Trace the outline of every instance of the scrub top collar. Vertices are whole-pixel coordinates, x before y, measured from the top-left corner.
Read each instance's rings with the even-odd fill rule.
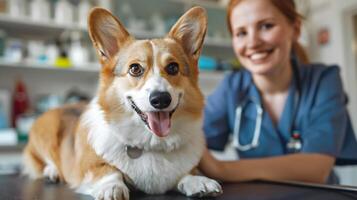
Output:
[[[283,112],[276,126],[274,125],[272,120],[270,116],[264,108],[259,90],[254,83],[252,76],[250,72],[246,71],[247,77],[243,84],[245,88],[245,97],[240,99],[246,102],[249,101],[248,106],[245,107],[243,112],[245,117],[254,121],[257,119],[257,113],[255,103],[259,104],[263,109],[263,115],[262,128],[269,130],[267,134],[272,134],[284,143],[287,143],[290,139],[292,134],[291,131],[296,128],[298,121],[295,117],[297,118],[299,114],[294,115],[295,109],[297,109],[296,112],[298,112],[299,108],[297,100],[295,96],[298,91],[297,86],[297,78],[301,79],[301,74],[300,70],[295,70],[297,71],[293,71],[293,77],[291,83],[289,87],[288,96],[286,102],[284,106]],[[295,73],[300,73],[297,77]]]
[[[283,112],[277,125],[278,132],[280,133],[286,144],[289,141],[292,135],[292,131],[293,131],[298,128],[298,123],[297,125],[298,119],[298,115],[294,113],[299,111],[299,108],[298,103],[298,99],[296,99],[297,88],[297,84],[295,80],[294,78],[289,88],[288,95],[286,102],[284,106]]]

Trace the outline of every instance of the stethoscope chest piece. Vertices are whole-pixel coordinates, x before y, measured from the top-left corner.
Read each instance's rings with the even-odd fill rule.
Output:
[[[301,151],[302,145],[301,136],[299,132],[295,131],[294,131],[289,141],[286,146],[288,153],[297,153]]]

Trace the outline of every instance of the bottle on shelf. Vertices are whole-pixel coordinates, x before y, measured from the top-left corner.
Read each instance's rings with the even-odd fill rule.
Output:
[[[36,21],[40,21],[44,22],[49,21],[50,17],[50,5],[48,1],[49,0],[32,0],[30,3],[30,16],[32,20]]]
[[[73,31],[71,34],[71,40],[69,48],[69,58],[71,62],[74,66],[85,66],[86,62],[87,64],[89,60],[89,55],[87,48],[82,40],[81,32],[77,31]]]
[[[59,0],[55,5],[55,9],[54,18],[55,22],[61,24],[72,24],[74,19],[73,14],[74,13],[73,6],[68,0]]]
[[[0,104],[0,130],[5,128],[9,128],[7,126],[8,123],[5,115],[4,109],[2,104]]]
[[[16,127],[16,122],[19,116],[27,112],[29,108],[29,98],[27,92],[26,86],[22,79],[20,78],[18,78],[16,82],[15,87],[13,94],[12,103],[12,117],[11,122],[13,127]]]
[[[5,13],[6,11],[6,10],[8,3],[6,0],[0,0],[0,13]]]
[[[4,55],[4,59],[9,62],[19,62],[23,60],[24,56],[24,44],[23,40],[18,39],[8,38],[6,41],[6,43]]]
[[[27,41],[27,56],[26,61],[28,61],[28,63],[38,63],[43,64],[47,62],[47,58],[45,56],[45,46],[43,41],[35,40],[31,40]]]
[[[7,35],[5,31],[1,29],[0,30],[0,58],[3,58],[5,53],[6,39]]]
[[[47,64],[51,65],[55,65],[54,64],[56,60],[59,55],[59,49],[55,42],[54,41],[50,41],[46,44],[45,49],[45,54],[47,58]]]
[[[110,0],[97,0],[97,2],[98,6],[102,7],[108,10],[111,10],[111,12],[113,7],[112,5],[112,1]]]
[[[80,27],[87,27],[87,19],[90,9],[93,7],[89,0],[81,0],[78,6],[78,23]]]
[[[25,2],[22,0],[9,0],[7,1],[8,5],[8,12],[10,16],[15,17],[15,18],[20,17],[20,18],[25,16]]]
[[[72,67],[71,61],[70,60],[67,55],[67,52],[62,50],[60,53],[59,57],[57,57],[57,58],[54,65],[59,68],[64,68],[64,69]]]
[[[55,67],[62,68],[68,68],[72,67],[72,64],[68,56],[68,49],[69,49],[68,45],[69,41],[68,36],[67,34],[62,34],[61,37],[56,40],[56,43],[58,47],[59,53],[58,57],[56,58],[54,63]]]

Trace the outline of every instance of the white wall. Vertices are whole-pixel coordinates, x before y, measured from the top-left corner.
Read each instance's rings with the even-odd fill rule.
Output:
[[[356,132],[357,130],[357,80],[356,52],[354,47],[355,41],[354,36],[352,16],[357,15],[357,0],[310,0],[310,9],[307,13],[306,27],[309,34],[309,53],[311,56],[312,61],[321,62],[328,64],[338,64],[341,68],[341,73],[343,80],[345,89],[349,97],[349,109]],[[337,169],[342,180],[341,183],[351,185],[357,185],[357,171],[356,167],[349,167],[347,168],[341,168]],[[317,43],[317,33],[322,28],[327,28],[330,33],[330,40],[328,44],[322,46]]]

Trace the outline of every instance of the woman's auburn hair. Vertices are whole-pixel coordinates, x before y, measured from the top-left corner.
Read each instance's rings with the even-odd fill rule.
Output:
[[[271,3],[287,18],[289,22],[294,23],[297,21],[300,21],[305,18],[301,15],[297,12],[295,2],[292,0],[270,0]],[[302,46],[297,42],[296,41],[293,45],[293,50],[299,59],[300,62],[305,63],[303,64],[309,63],[309,59],[306,52]],[[236,6],[244,0],[230,0],[227,7],[227,14],[226,18],[227,24],[228,29],[231,35],[233,35],[233,32],[230,21],[232,13],[233,8]]]

